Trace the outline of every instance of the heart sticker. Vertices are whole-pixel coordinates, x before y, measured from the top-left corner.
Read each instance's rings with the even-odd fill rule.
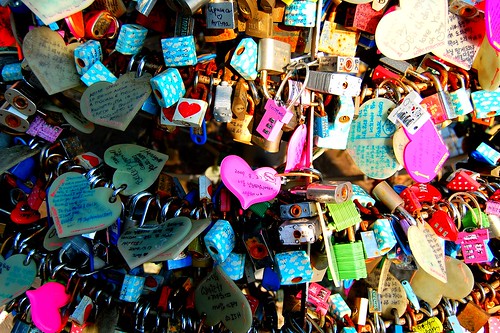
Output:
[[[37,27],[26,34],[22,46],[24,55],[31,69],[38,79],[48,94],[51,95],[76,87],[80,85],[80,77],[76,71],[74,56],[74,50],[80,43],[74,43],[66,45],[62,37],[56,32],[47,27]]]
[[[87,0],[83,1],[73,0],[68,1],[66,0],[23,0],[23,3],[46,25],[48,25],[59,20],[83,10],[92,4],[95,0]]]
[[[62,307],[69,303],[71,298],[69,294],[66,293],[66,287],[58,282],[48,282],[36,289],[27,291],[26,294],[30,300],[32,320],[36,327],[45,333],[53,333],[60,332],[64,323],[60,311]]]
[[[474,286],[474,277],[470,269],[463,261],[447,256],[445,258],[445,264],[448,281],[445,283],[435,278],[423,270],[419,268],[411,280],[411,286],[416,295],[421,299],[428,303],[433,308],[437,306],[443,296],[452,299],[461,299],[467,296],[472,290]]]
[[[173,118],[176,110],[175,106],[170,106],[172,107],[165,108],[161,108],[162,110],[162,118],[164,118],[170,122],[171,123],[173,123]]]
[[[179,113],[185,118],[195,115],[197,113],[201,110],[201,106],[197,103],[190,103],[186,101],[182,102],[178,105],[178,107]]]
[[[147,73],[137,78],[135,73],[126,73],[119,78],[115,83],[104,82],[97,82],[88,87],[82,95],[80,107],[84,117],[96,124],[124,131],[141,108],[150,95],[152,90],[150,83],[151,75]]]
[[[243,208],[246,209],[253,204],[263,202],[274,199],[277,195],[281,187],[280,177],[276,177],[277,171],[269,167],[264,167],[252,170],[245,160],[238,156],[234,155],[229,155],[222,160],[220,169],[221,174],[221,178],[224,184],[239,200]]]
[[[118,249],[131,269],[140,265],[168,250],[178,243],[188,234],[192,227],[191,219],[183,216],[170,219],[161,224],[147,225],[137,228],[132,228],[123,232],[118,241]]]
[[[163,154],[159,152],[133,144],[118,144],[107,149],[104,154],[104,161],[110,166],[117,169],[113,176],[113,182],[117,187],[123,184],[127,186],[121,193],[126,196],[134,194],[145,190],[155,182],[168,159],[168,155]]]
[[[392,136],[396,130],[395,126],[388,118],[388,111],[396,106],[395,103],[385,98],[374,98],[364,103],[360,108],[358,118],[353,122],[348,138],[347,148],[350,155],[361,171],[369,177],[377,179],[385,179],[390,177],[397,171],[400,166],[397,161],[392,146]]]
[[[500,32],[500,8],[497,0],[486,0],[485,13],[486,24],[487,36],[490,44],[498,51],[500,51],[500,42],[499,38]]]
[[[0,255],[0,306],[4,305],[20,295],[30,288],[34,281],[37,274],[37,270],[35,262],[32,259],[26,266],[24,263],[26,256],[22,254],[17,254],[5,259]]]
[[[375,38],[377,46],[384,55],[395,60],[404,60],[417,57],[446,44],[446,39],[448,16],[448,5],[447,1],[439,0],[424,0],[416,2],[412,0],[399,0],[400,6],[393,11],[384,15],[377,26],[375,34]]]
[[[47,199],[51,217],[53,218],[57,233],[59,237],[64,237],[92,232],[104,229],[113,224],[120,215],[122,208],[121,202],[119,196],[113,204],[110,200],[114,189],[102,187],[91,189],[90,184],[84,175],[74,172],[67,172],[58,177],[53,183],[49,189]]]
[[[252,322],[252,313],[250,305],[247,299],[238,287],[226,274],[223,270],[219,264],[213,270],[197,287],[195,293],[195,307],[200,314],[206,314],[206,325],[213,326],[221,321],[229,331],[236,333],[246,333],[251,328]]]
[[[411,134],[405,130],[406,135],[410,141],[405,147],[404,152],[404,161],[405,167],[410,176],[417,182],[422,183],[427,183],[433,180],[442,167],[449,155],[448,149],[441,136],[437,131],[432,120],[428,120],[415,134]]]
[[[288,144],[287,153],[287,159],[286,163],[285,172],[288,172],[292,170],[300,170],[306,167],[303,155],[307,138],[307,125],[303,124],[298,126],[294,133],[290,139]]]

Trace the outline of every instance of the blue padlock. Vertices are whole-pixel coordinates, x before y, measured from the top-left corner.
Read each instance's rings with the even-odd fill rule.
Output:
[[[204,238],[205,244],[210,255],[215,262],[219,264],[224,262],[228,257],[234,248],[236,243],[236,236],[234,231],[231,225],[228,221],[224,220],[218,220],[207,233]]]
[[[242,278],[244,273],[245,261],[245,254],[240,254],[231,252],[228,256],[224,262],[220,264],[226,274],[233,280],[238,280]]]
[[[310,263],[310,259],[306,252],[301,250],[299,251],[294,251],[284,252],[276,254],[275,258],[278,265],[278,268],[281,279],[281,285],[292,285],[302,283],[310,282],[313,275],[313,271]]]

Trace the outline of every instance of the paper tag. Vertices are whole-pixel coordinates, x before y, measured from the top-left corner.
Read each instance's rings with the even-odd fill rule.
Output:
[[[479,82],[482,89],[489,90],[489,91],[494,90],[498,88],[500,83],[500,53],[489,43],[488,38],[484,38],[479,51],[473,64],[473,68],[477,69]]]
[[[424,322],[415,326],[414,325],[412,330],[415,332],[422,333],[438,333],[443,332],[443,326],[440,320],[436,317],[432,317],[430,318]]]
[[[292,170],[300,170],[307,167],[304,162],[303,156],[308,133],[306,124],[301,124],[303,125],[298,126],[291,138],[288,144],[287,151],[287,159],[286,163],[285,172],[288,172]]]
[[[435,234],[432,229],[427,229],[427,232],[425,232],[415,225],[409,227],[407,235],[410,247],[413,255],[419,267],[437,279],[445,283],[447,280],[446,270],[444,264],[444,249],[440,244],[440,240]]]
[[[395,307],[398,313],[404,313],[407,305],[406,293],[402,285],[395,276],[388,272],[385,280],[382,281],[381,276],[381,269],[377,268],[369,274],[366,280],[369,285],[373,288],[378,288],[380,282],[383,286],[383,290],[378,290],[380,297],[382,308],[382,316],[387,319],[394,318],[392,311]]]
[[[473,62],[478,52],[485,33],[484,20],[480,18],[472,19],[465,18],[454,14],[450,12],[448,15],[448,28],[447,35],[448,39],[447,44],[431,51],[436,55],[442,59],[447,61],[466,70],[470,70]]]
[[[395,109],[389,114],[388,119],[395,124],[401,123],[406,130],[411,134],[415,134],[430,118],[430,114],[419,103],[423,100],[418,93],[412,90]]]
[[[277,174],[276,170],[268,167],[264,167],[252,170],[245,160],[235,155],[229,155],[222,160],[221,167],[221,177],[224,184],[239,200],[244,210],[253,204],[268,201],[274,199],[277,195],[281,187],[281,183],[280,178],[275,176]]]
[[[62,132],[62,128],[58,126],[48,124],[43,118],[37,115],[30,125],[30,127],[26,133],[32,136],[37,136],[52,143],[54,143]]]
[[[498,1],[494,0],[486,0],[485,14],[486,20],[486,27],[488,39],[490,44],[498,51],[500,51],[500,42],[499,38],[500,32],[500,8],[498,5]]]
[[[83,10],[89,6],[95,1],[92,0],[86,0],[82,1],[78,0],[69,0],[71,1],[63,0],[23,0],[23,2],[36,16],[42,20],[45,25],[52,23]]]
[[[500,216],[500,202],[499,202],[488,200],[486,203],[486,207],[485,212],[488,214],[497,215],[495,216]]]

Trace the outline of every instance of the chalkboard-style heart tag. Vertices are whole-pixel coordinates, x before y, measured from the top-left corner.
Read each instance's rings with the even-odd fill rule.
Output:
[[[84,117],[96,124],[124,131],[141,108],[150,95],[152,90],[150,83],[151,75],[146,73],[139,77],[136,77],[135,73],[126,73],[119,78],[115,83],[104,82],[97,82],[87,88],[82,96],[80,107]]]
[[[168,250],[181,241],[189,232],[192,226],[191,220],[187,217],[177,217],[168,220],[161,224],[144,225],[143,227],[129,229],[123,232],[118,241],[118,249],[131,269],[140,265]]]
[[[206,325],[211,326],[215,325],[221,321],[229,331],[236,333],[246,333],[251,328],[252,322],[252,313],[250,305],[247,299],[235,283],[230,279],[219,265],[215,267],[211,273],[199,284],[195,292],[195,307],[200,314],[206,314]]]
[[[377,179],[386,179],[393,175],[399,168],[392,146],[392,136],[396,130],[395,126],[388,118],[388,111],[396,106],[395,103],[385,98],[374,98],[366,102],[360,107],[359,116],[352,124],[348,139],[347,147],[349,154],[361,171],[369,177]]]
[[[104,154],[104,159],[107,164],[116,169],[113,178],[113,182],[117,187],[123,184],[127,186],[121,193],[128,196],[145,190],[155,182],[159,175],[165,163],[168,159],[168,155],[163,154],[159,152],[133,144],[118,144],[107,149]]]
[[[56,32],[47,27],[37,27],[27,33],[23,41],[23,53],[31,69],[38,79],[48,94],[52,95],[80,85],[80,77],[76,71],[74,60],[74,49],[80,44],[76,43],[66,45],[62,37]]]
[[[83,174],[72,172],[67,172],[58,177],[53,183],[49,189],[47,199],[51,217],[53,218],[57,233],[59,237],[64,237],[92,232],[104,229],[113,224],[120,215],[122,208],[121,202],[118,196],[116,202],[109,202],[114,189],[102,187],[91,189],[90,184]]]
[[[383,16],[376,28],[375,37],[378,49],[387,57],[398,60],[404,60],[413,58],[426,53],[441,46],[445,45],[446,39],[448,16],[448,5],[446,1],[438,0],[424,0],[417,2],[410,0],[400,0],[400,5],[397,9]]]
[[[447,282],[445,283],[435,278],[421,269],[418,269],[411,280],[411,286],[416,295],[421,299],[428,303],[433,308],[437,306],[443,296],[452,299],[461,299],[467,296],[472,290],[474,286],[474,277],[471,270],[463,261],[447,256],[445,258],[445,264],[447,275]]]
[[[224,184],[239,200],[243,208],[246,209],[253,204],[267,201],[275,198],[279,192],[281,185],[280,178],[276,177],[277,171],[269,167],[264,167],[252,170],[245,160],[235,155],[229,155],[222,160],[220,169],[221,174],[221,178]]]
[[[23,3],[46,25],[57,21],[76,13],[81,11],[91,5],[95,1],[91,0],[79,1],[45,0],[24,0]]]
[[[417,182],[423,183],[427,183],[433,180],[442,167],[449,155],[448,149],[441,136],[435,128],[433,122],[429,119],[415,134],[411,134],[405,130],[406,135],[410,141],[406,146],[404,150],[404,161],[405,167],[410,176]]]
[[[36,263],[32,259],[26,266],[24,263],[26,256],[21,254],[17,254],[5,259],[0,255],[0,306],[4,305],[20,295],[30,288],[35,279],[37,272]]]
[[[304,155],[305,144],[307,139],[307,126],[303,124],[298,126],[294,133],[290,139],[287,149],[287,159],[286,163],[285,172],[288,172],[292,170],[298,170],[302,169],[306,167],[305,162],[303,157]]]
[[[27,291],[26,294],[30,300],[32,320],[36,327],[45,333],[53,333],[60,332],[64,323],[60,311],[60,309],[70,301],[70,295],[66,293],[66,287],[58,282],[49,282],[34,290]]]

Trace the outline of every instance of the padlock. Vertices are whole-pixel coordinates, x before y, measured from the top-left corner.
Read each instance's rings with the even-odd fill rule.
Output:
[[[239,142],[250,145],[252,145],[251,141],[252,139],[252,134],[250,130],[253,126],[254,102],[252,98],[247,94],[248,109],[249,107],[248,113],[245,111],[243,119],[239,118],[232,119],[227,125],[227,129],[232,135],[234,141]],[[234,112],[234,98],[233,100],[233,114]]]
[[[146,281],[145,277],[134,275],[126,274],[124,279],[122,285],[120,292],[119,299],[126,302],[137,302],[142,293]]]
[[[482,0],[448,0],[449,7],[449,11],[454,14],[462,17],[468,19],[473,19],[479,16],[484,15],[484,12],[477,7],[476,7]]]
[[[446,187],[451,190],[456,191],[475,191],[479,189],[481,185],[477,180],[478,174],[466,169],[458,169],[451,174],[450,174],[446,180],[447,184]]]
[[[374,235],[380,255],[384,255],[387,253],[396,245],[397,241],[390,223],[389,219],[377,219],[369,228],[374,231]]]
[[[115,48],[115,50],[125,55],[133,55],[139,53],[143,46],[147,36],[148,30],[145,28],[137,24],[123,24],[119,32]]]
[[[454,72],[449,72],[449,82],[452,89],[449,91],[450,101],[453,107],[454,113],[453,118],[462,117],[474,111],[471,100],[470,91],[470,83],[468,77],[468,72],[465,76],[462,72],[458,73]]]
[[[227,81],[223,81],[218,85],[216,86],[215,99],[214,97],[213,113],[214,119],[218,122],[227,122],[225,123],[231,122],[232,118],[231,102],[232,88]]]
[[[424,106],[431,115],[432,120],[436,124],[440,124],[444,122],[449,119],[454,113],[450,104],[450,100],[449,96],[445,90],[447,86],[447,74],[444,70],[441,74],[441,78],[442,82],[433,74],[429,72],[422,73],[422,75],[426,76],[432,81],[433,85],[437,92],[433,94],[424,98],[420,104]]]
[[[347,74],[339,73],[333,73],[314,71],[310,71],[309,78],[307,82],[306,87],[311,90],[334,95],[354,97],[360,94],[362,79],[358,77]]]
[[[231,59],[230,64],[245,80],[255,80],[258,74],[256,70],[257,64],[257,43],[251,38],[243,38],[240,42],[236,48],[234,53]]]
[[[149,16],[151,13],[151,12],[157,1],[158,0],[138,0],[135,8],[139,13],[145,16]]]
[[[352,315],[352,311],[351,309],[343,298],[339,293],[334,293],[330,295],[329,299],[330,307],[329,311],[333,316],[336,320],[341,320],[346,317],[350,317]]]
[[[299,219],[288,220],[284,222],[279,226],[278,230],[279,234],[279,238],[282,244],[287,245],[297,245],[309,243],[311,244],[317,241],[321,232],[319,221],[317,218],[297,218]]]
[[[394,323],[389,326],[387,330],[388,333],[403,333],[403,327],[401,324],[400,317],[396,308],[393,308],[391,312],[394,316]]]
[[[118,79],[112,72],[99,61],[97,61],[82,75],[81,79],[88,87],[95,83],[100,82],[106,82],[113,83],[117,81]]]
[[[206,29],[236,29],[235,16],[234,5],[233,0],[210,0],[206,5],[205,11],[206,15]]]
[[[0,124],[1,124],[15,131],[20,132],[25,132],[29,129],[30,123],[28,116],[22,113],[17,110],[6,101],[0,108]]]
[[[194,32],[194,26],[195,22],[193,17],[191,15],[187,15],[180,13],[176,13],[175,27],[174,32],[174,36],[177,37],[188,36],[192,36]]]
[[[204,241],[208,251],[213,260],[217,263],[221,263],[225,261],[234,248],[236,243],[236,238],[235,233],[231,225],[228,221],[224,220],[218,220],[211,228],[208,232],[204,237]]]
[[[85,28],[85,38],[90,39],[96,40],[106,38],[111,39],[115,38],[118,33],[120,26],[118,19],[114,16],[107,10],[101,10],[99,11],[89,11],[84,14]]]
[[[41,108],[43,100],[43,96],[42,93],[28,83],[27,81],[21,80],[15,83],[9,88],[5,92],[4,96],[7,102],[11,105],[18,111],[27,116],[33,115],[37,110]]]
[[[284,205],[280,205],[280,217],[283,219],[293,219],[313,217],[318,215],[318,211],[314,202],[301,202],[292,204]]]
[[[324,105],[321,98],[318,103],[318,113],[315,112],[314,117],[314,135],[319,137],[321,138],[325,138],[329,137],[329,131],[328,114],[325,112]]]
[[[2,82],[13,82],[18,81],[23,79],[22,68],[21,63],[19,62],[17,63],[9,63],[1,65],[0,63],[0,77]]]
[[[468,331],[477,333],[488,321],[491,316],[478,305],[469,301],[462,310],[461,309],[457,315],[457,318],[461,326]]]
[[[277,141],[282,133],[282,129],[283,125],[288,123],[292,119],[293,115],[286,107],[282,105],[280,101],[269,99],[266,103],[265,108],[265,112],[261,120],[256,129],[257,132],[265,139],[269,141]]]
[[[488,250],[487,242],[489,239],[489,233],[488,229],[477,229],[476,231],[470,232],[463,231],[458,234],[456,242],[461,245],[462,254],[464,258],[464,262],[467,264],[487,262],[490,261]]]
[[[348,4],[346,14],[346,19],[344,25],[347,28],[355,28],[358,30],[366,32],[371,34],[375,34],[376,28],[384,13],[384,11],[378,11],[373,8],[371,3],[360,3],[358,4]]]
[[[285,7],[284,20],[284,24],[288,26],[307,27],[314,27],[316,24],[316,2],[311,0],[296,0],[289,4]]]
[[[258,54],[257,70],[261,71],[265,70],[270,75],[280,74],[284,72],[286,67],[290,62],[291,53],[290,46],[288,43],[283,42],[269,38],[264,38],[259,41]]]
[[[274,267],[274,256],[272,250],[269,248],[267,238],[264,230],[260,230],[253,232],[247,232],[243,234],[243,242],[246,248],[250,258],[256,270],[267,267]]]
[[[247,21],[246,23],[245,34],[252,37],[261,38],[269,38],[273,36],[273,19],[271,14],[262,11],[258,11],[256,15],[253,19]],[[259,54],[261,46],[259,41]]]
[[[162,47],[164,62],[167,67],[192,66],[197,63],[196,48],[194,38],[191,34],[191,36],[173,37],[161,39],[161,43]]]
[[[328,123],[328,135],[323,138],[319,136],[315,137],[315,144],[319,147],[334,149],[339,149],[343,150],[347,148],[347,142],[351,124],[354,118],[355,108],[354,103],[352,98],[347,96],[340,96],[339,101],[340,107],[336,113],[334,123]]]
[[[357,44],[359,37],[359,33],[343,29],[334,22],[336,13],[333,10],[329,15],[328,20],[323,23],[323,27],[321,31],[320,38],[318,46],[318,50],[324,52],[334,55],[343,56],[355,56],[356,52]]]
[[[160,74],[154,77],[150,80],[153,90],[155,96],[157,100],[159,105],[164,108],[168,108],[178,102],[181,97],[183,97],[186,91],[182,78],[179,71],[175,68],[169,68]]]
[[[74,53],[76,68],[78,74],[82,75],[94,64],[98,61],[102,61],[103,57],[101,45],[98,41],[94,40],[89,40],[75,48]]]
[[[361,218],[359,212],[356,207],[352,200],[347,200],[340,203],[326,203],[330,215],[333,221],[329,224],[335,229],[333,230],[341,231],[348,228],[353,226],[361,222]]]
[[[167,4],[173,11],[177,13],[181,13],[184,15],[192,15],[196,13],[202,7],[210,1],[208,0],[167,0]]]
[[[279,272],[281,285],[291,285],[310,282],[313,273],[312,270],[309,257],[305,251],[290,251],[288,252],[277,253],[275,257]]]
[[[220,264],[225,273],[233,280],[239,280],[243,277],[244,273],[245,261],[245,254],[242,254],[231,252],[228,256],[225,261]]]

